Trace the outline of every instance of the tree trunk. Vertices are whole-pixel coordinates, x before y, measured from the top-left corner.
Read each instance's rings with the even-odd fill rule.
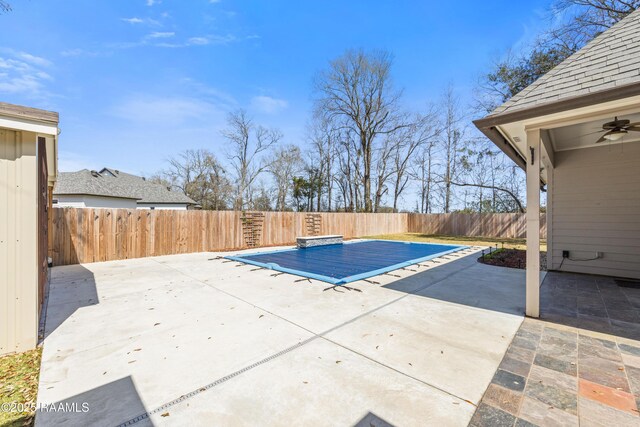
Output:
[[[426,212],[424,213],[430,213],[431,207],[431,202],[430,204],[431,196],[432,172],[431,165],[432,167],[431,154],[431,150],[429,150],[428,171],[427,179],[426,196]]]
[[[370,169],[370,163],[365,161],[364,170],[363,180],[364,188],[364,208],[365,212],[372,212],[371,188]]]

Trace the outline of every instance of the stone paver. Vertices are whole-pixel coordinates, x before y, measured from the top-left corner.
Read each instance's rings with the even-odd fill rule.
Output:
[[[640,289],[617,288],[613,279],[584,275],[549,273],[541,289],[541,320],[526,318],[507,351],[470,424],[474,426],[502,425],[517,426],[640,426],[640,343],[637,339],[636,327],[640,328],[637,317],[626,312],[627,308],[640,299]],[[628,323],[619,323],[624,318]]]
[[[620,410],[631,413],[633,415],[637,415],[638,409],[633,395],[624,391],[605,386],[582,379],[579,382],[579,391],[580,397],[590,399]]]

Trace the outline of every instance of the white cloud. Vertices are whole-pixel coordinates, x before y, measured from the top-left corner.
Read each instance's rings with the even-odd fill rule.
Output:
[[[155,124],[159,126],[172,126],[179,125],[192,120],[200,121],[207,120],[214,115],[221,114],[221,110],[211,103],[200,99],[189,97],[163,97],[143,95],[139,95],[125,100],[111,109],[111,114],[117,117],[133,122],[149,124]]]
[[[206,45],[210,43],[209,39],[206,37],[192,37],[187,40],[187,44],[190,45]]]
[[[175,36],[175,32],[153,32],[149,34],[145,37],[152,39],[163,38],[170,38],[174,36]]]
[[[79,48],[73,48],[71,49],[67,49],[60,52],[60,55],[64,57],[75,57],[84,56],[93,57],[98,56],[101,54],[99,52],[91,51],[84,50]]]
[[[161,26],[161,23],[155,19],[149,18],[132,17],[130,18],[120,18],[121,20],[122,21],[132,25],[143,25],[153,27],[157,27]]]
[[[158,4],[162,2],[159,0],[146,0],[146,5],[149,6],[155,6],[153,5]]]
[[[185,47],[185,45],[181,43],[174,43],[164,42],[161,42],[153,44],[153,46],[163,48],[180,48]]]
[[[220,0],[209,0],[209,3],[214,4],[220,3],[222,1]]]
[[[132,44],[123,47],[132,47],[138,45],[150,44],[157,47],[172,48],[182,48],[192,46],[222,45],[227,45],[233,42],[240,41],[238,38],[230,34],[225,35],[217,35],[197,36],[191,37],[182,42],[178,41],[171,43],[164,42],[152,43],[147,43],[148,39],[136,44]]]
[[[146,22],[142,19],[137,17],[133,17],[131,18],[121,18],[122,21],[132,24],[140,24],[144,22]]]
[[[237,37],[231,34],[225,35],[211,35],[195,37],[192,37],[187,40],[187,45],[210,45],[208,44],[217,45],[226,45],[233,42],[238,41]]]
[[[25,52],[18,52],[17,55],[19,58],[25,61],[34,65],[44,67],[48,67],[53,64],[48,60]]]
[[[183,78],[178,81],[188,93],[192,93],[200,98],[206,99],[213,102],[223,110],[231,110],[238,107],[238,102],[233,96],[216,88],[212,87],[190,78]]]
[[[66,57],[81,56],[84,52],[83,50],[78,48],[73,48],[75,49],[70,49],[64,50],[60,52],[60,55]]]
[[[289,103],[285,100],[275,98],[267,96],[256,96],[251,99],[250,104],[251,108],[263,113],[270,114],[275,114],[287,108]]]
[[[226,34],[228,35],[216,35],[208,36],[208,38],[211,44],[217,44],[224,45],[228,44],[232,42],[239,41],[238,37],[235,36],[231,34]]]
[[[46,89],[46,83],[53,80],[50,74],[43,69],[52,66],[51,61],[25,52],[16,52],[10,49],[2,49],[0,52],[0,93],[5,93],[23,95],[32,98],[43,99],[47,98],[51,95]]]

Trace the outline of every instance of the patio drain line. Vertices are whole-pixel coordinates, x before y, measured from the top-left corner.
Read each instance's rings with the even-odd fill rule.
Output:
[[[215,381],[183,395],[158,407],[153,410],[137,416],[117,426],[118,427],[124,427],[133,425],[138,422],[147,419],[152,415],[160,413],[173,406],[191,398],[231,379],[241,374],[290,352],[318,338],[320,336],[313,336],[281,351],[232,373],[220,378]]]
[[[173,267],[162,264],[167,267],[175,270],[199,282],[281,319],[298,327],[314,335],[313,336],[232,373],[227,375],[199,388],[161,405],[150,411],[146,412],[117,425],[117,427],[127,427],[149,418],[153,415],[164,411],[172,407],[231,379],[299,348],[319,338],[324,339],[347,350],[362,356],[367,359],[442,392],[462,401],[473,404],[469,401],[448,391],[407,374],[335,342],[324,337],[328,334],[399,301],[407,297],[437,284],[460,272],[473,267],[474,263],[448,274],[436,281],[427,284],[388,302],[318,334],[304,327],[241,298],[229,293]]]

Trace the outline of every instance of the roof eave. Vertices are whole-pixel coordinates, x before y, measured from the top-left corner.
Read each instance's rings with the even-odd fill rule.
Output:
[[[553,114],[597,104],[640,95],[640,81],[628,84],[579,96],[565,98],[560,100],[506,112],[490,115],[472,122],[481,130],[492,128],[496,126],[525,120],[537,117]]]
[[[566,98],[561,100],[538,105],[529,108],[525,108],[487,116],[473,121],[474,125],[522,169],[526,169],[526,161],[510,141],[505,138],[497,129],[498,126],[518,122],[543,116],[572,110],[593,105],[640,95],[640,81],[584,95]]]
[[[511,142],[506,139],[495,127],[491,127],[487,128],[479,128],[480,131],[488,138],[499,148],[513,161],[521,168],[524,170],[526,169],[526,161],[516,149]]]
[[[164,201],[160,202],[150,201],[145,201],[139,200],[138,203],[147,204],[165,205],[172,204],[177,204],[192,205],[196,204],[195,202],[181,201]]]
[[[142,199],[136,197],[122,196],[108,195],[95,193],[85,192],[61,192],[59,193],[54,191],[53,196],[86,196],[103,197],[121,199],[135,200],[137,201]]]
[[[0,102],[0,114],[6,117],[10,117],[30,120],[47,124],[58,125],[59,121],[59,114],[56,112],[18,105]]]

